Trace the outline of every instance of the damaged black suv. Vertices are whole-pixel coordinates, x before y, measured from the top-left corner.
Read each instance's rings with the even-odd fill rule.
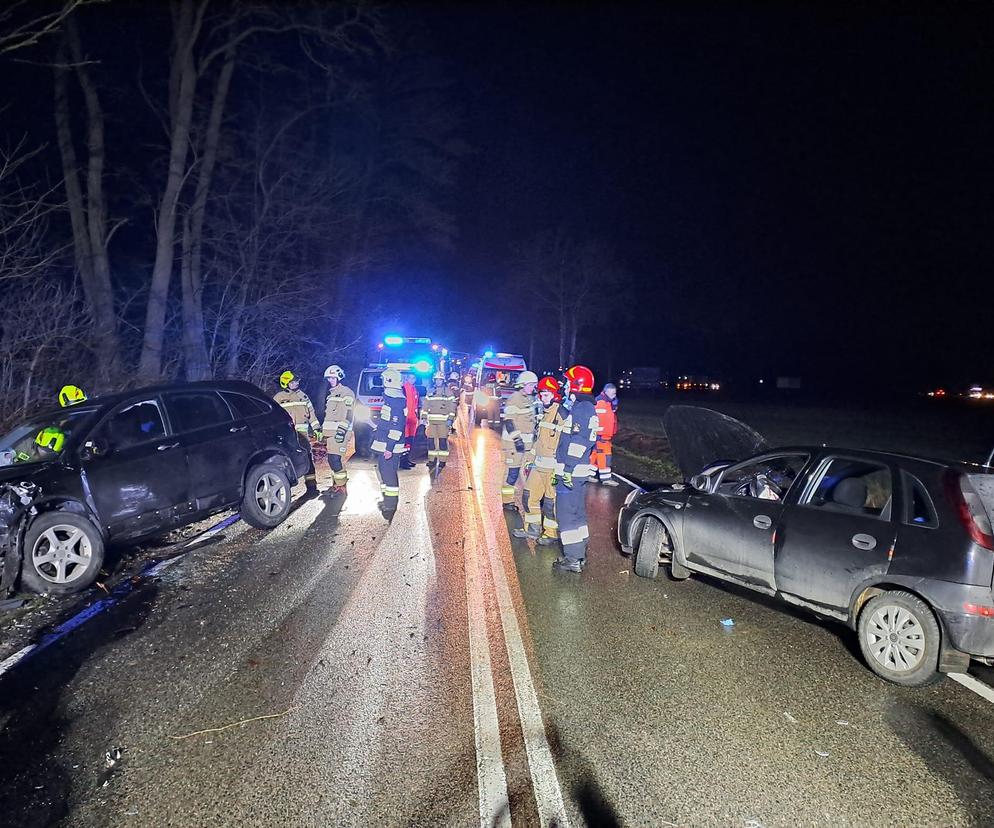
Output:
[[[90,400],[71,407],[47,412],[23,422],[0,439],[0,596],[18,582],[32,591],[62,594],[77,592],[92,584],[102,567],[105,543],[134,540],[167,532],[222,510],[238,507],[245,522],[262,529],[279,525],[290,511],[290,489],[310,466],[310,452],[301,445],[289,416],[257,387],[245,382],[228,381],[181,384],[140,389]]]

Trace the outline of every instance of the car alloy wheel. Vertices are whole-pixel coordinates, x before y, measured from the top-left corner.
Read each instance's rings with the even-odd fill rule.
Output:
[[[906,608],[890,604],[886,604],[874,609],[864,630],[866,648],[878,664],[888,671],[904,672],[916,669],[921,663],[925,654],[925,631],[916,616]]]
[[[56,524],[40,534],[36,540],[31,551],[31,561],[35,570],[45,581],[55,584],[70,584],[84,576],[92,558],[93,550],[90,540],[80,528],[66,524]]]
[[[260,510],[267,516],[273,516],[285,509],[288,497],[287,489],[283,482],[276,474],[266,473],[260,477],[256,486],[255,497]]]

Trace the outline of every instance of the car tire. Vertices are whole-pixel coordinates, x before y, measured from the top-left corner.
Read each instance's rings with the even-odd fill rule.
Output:
[[[29,526],[24,538],[21,581],[23,586],[32,592],[62,595],[77,593],[89,587],[96,579],[104,561],[104,543],[99,530],[85,516],[70,512],[53,511],[40,514]]]
[[[903,686],[923,686],[940,680],[944,677],[937,671],[941,640],[941,633],[936,617],[927,604],[914,594],[903,591],[888,591],[875,596],[867,602],[860,613],[857,628],[861,652],[871,670],[886,681]]]
[[[652,518],[647,518],[639,539],[634,558],[634,568],[637,575],[646,578],[656,578],[660,562],[660,557],[666,537],[666,529],[658,519]]]
[[[240,512],[243,520],[251,526],[260,529],[271,529],[282,523],[289,513],[291,505],[291,484],[283,467],[276,463],[264,463],[252,468],[247,475]]]

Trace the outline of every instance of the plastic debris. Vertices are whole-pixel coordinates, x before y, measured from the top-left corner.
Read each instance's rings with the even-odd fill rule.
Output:
[[[731,618],[720,619],[722,620],[720,622],[723,627],[729,628],[735,626],[735,621]]]
[[[122,753],[120,748],[114,747],[105,752],[105,767],[109,769],[113,767],[121,758]]]
[[[797,724],[798,721],[788,710],[783,713],[785,719],[792,724]]]
[[[821,757],[826,758],[830,756],[830,752],[820,751],[815,751],[817,755]]]
[[[837,719],[836,724],[840,726],[846,727],[850,726],[850,725],[849,721],[845,720],[838,720]]]

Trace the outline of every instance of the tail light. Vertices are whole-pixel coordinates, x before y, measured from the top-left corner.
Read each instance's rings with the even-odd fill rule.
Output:
[[[994,531],[988,514],[982,500],[965,474],[951,473],[946,478],[946,492],[959,520],[974,542],[988,550],[994,551]]]

